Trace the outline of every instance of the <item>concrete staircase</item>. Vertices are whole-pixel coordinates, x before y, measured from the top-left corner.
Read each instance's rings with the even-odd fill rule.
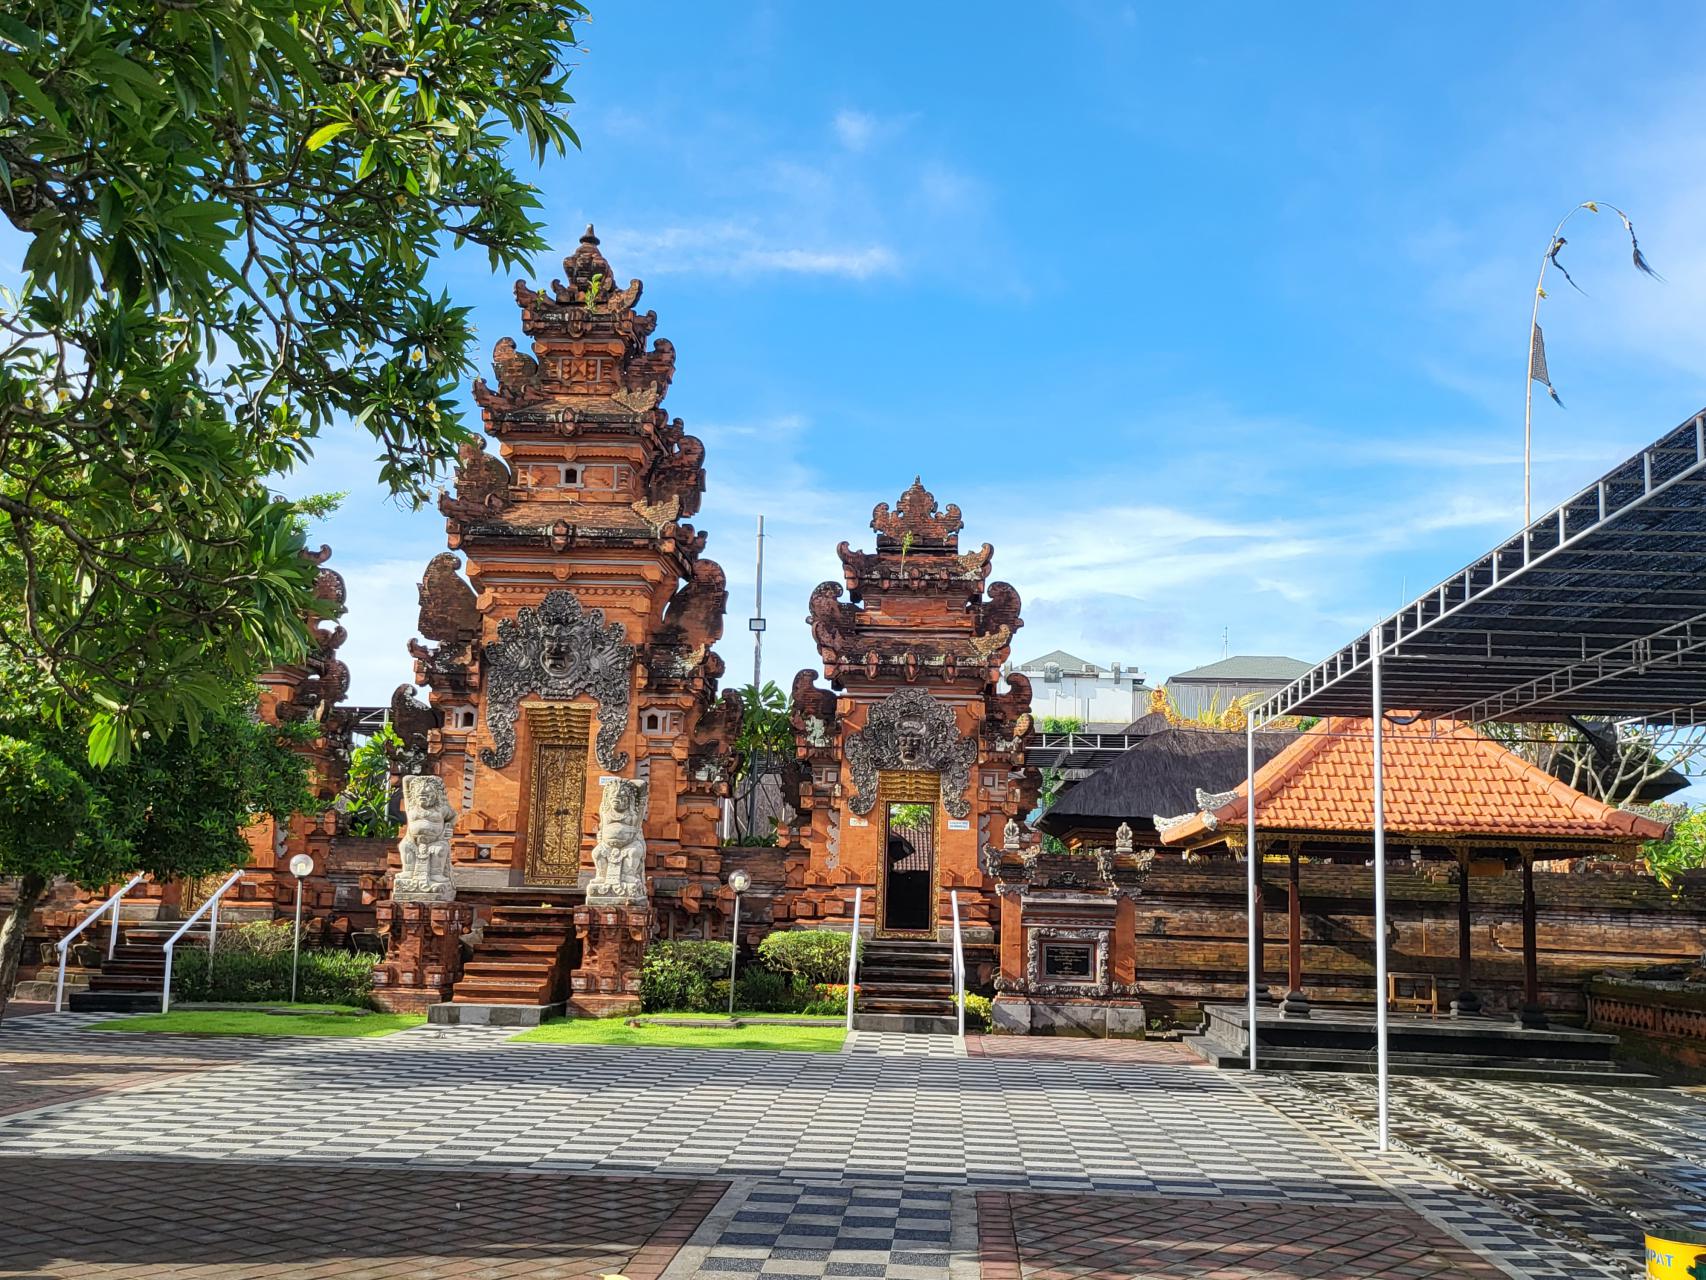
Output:
[[[77,1012],[158,1012],[165,975],[164,944],[180,926],[179,922],[141,922],[121,925],[118,942],[111,959],[104,960],[99,970],[91,976],[85,989],[67,993],[67,1007]],[[180,948],[198,939],[194,932],[179,941]]]
[[[953,956],[951,944],[929,940],[871,939],[862,942],[854,1014],[854,1029],[952,1034],[956,1028],[952,974]]]
[[[494,906],[492,917],[473,956],[466,965],[452,995],[452,1003],[481,1005],[504,1004],[536,1006],[557,1003],[566,997],[574,941],[573,908],[569,906],[524,905],[501,903]]]

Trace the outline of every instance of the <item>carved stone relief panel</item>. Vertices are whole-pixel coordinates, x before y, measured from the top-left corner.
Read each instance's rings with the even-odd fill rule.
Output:
[[[522,608],[513,620],[500,621],[497,640],[485,648],[485,717],[495,745],[483,751],[480,758],[490,767],[503,768],[513,759],[520,700],[532,692],[544,699],[566,700],[588,693],[598,702],[600,723],[596,746],[599,764],[615,772],[625,767],[629,757],[616,749],[628,722],[630,684],[635,652],[619,622],[606,625],[602,609],[585,610],[573,592],[562,587],[551,591],[537,608]]]
[[[877,801],[879,773],[886,770],[940,773],[940,800],[951,818],[968,818],[971,804],[966,794],[977,750],[975,741],[959,736],[952,709],[922,689],[913,687],[898,690],[871,708],[865,728],[848,736],[845,751],[855,792],[848,803],[855,814],[868,814]]]

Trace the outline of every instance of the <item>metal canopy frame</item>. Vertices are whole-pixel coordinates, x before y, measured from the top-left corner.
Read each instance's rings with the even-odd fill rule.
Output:
[[[1554,722],[1573,716],[1669,719],[1706,703],[1706,414],[1701,412],[1470,565],[1438,584],[1262,703],[1254,715],[1264,721],[1286,715],[1369,715],[1374,656],[1378,650],[1387,707],[1436,719]]]
[[[1257,1069],[1257,992],[1261,940],[1254,935],[1259,854],[1253,742],[1258,726],[1285,716],[1365,716],[1372,722],[1379,1151],[1388,1151],[1388,1052],[1383,737],[1387,715],[1460,721],[1555,722],[1575,717],[1692,725],[1706,723],[1706,415],[1704,410],[1360,636],[1252,710],[1247,721],[1248,1029],[1249,1067]]]

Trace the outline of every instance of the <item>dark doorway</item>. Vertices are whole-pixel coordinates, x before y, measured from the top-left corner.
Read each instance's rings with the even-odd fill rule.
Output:
[[[890,802],[886,805],[884,910],[883,925],[886,930],[912,932],[933,931],[935,925],[933,904],[935,807],[931,804]]]

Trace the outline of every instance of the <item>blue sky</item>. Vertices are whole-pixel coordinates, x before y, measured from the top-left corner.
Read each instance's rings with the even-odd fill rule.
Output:
[[[709,550],[730,576],[730,677],[747,678],[754,515],[768,518],[766,673],[782,682],[817,659],[802,621],[811,587],[838,574],[837,541],[868,547],[871,505],[893,500],[914,475],[965,512],[965,540],[996,544],[996,569],[1026,600],[1018,659],[1058,647],[1163,677],[1231,650],[1318,658],[1520,524],[1523,378],[1532,281],[1551,226],[1577,200],[1604,199],[1628,208],[1665,285],[1636,276],[1613,216],[1577,218],[1564,258],[1589,298],[1558,284],[1543,313],[1553,377],[1568,410],[1537,402],[1536,512],[1706,404],[1706,10],[1694,5],[1224,6],[903,6],[866,21],[842,6],[600,3],[576,81],[583,149],[540,171],[555,252],[533,274],[548,280],[590,219],[620,280],[638,275],[680,359],[668,406],[707,442]],[[397,511],[369,484],[371,448],[332,438],[290,489],[352,491],[322,532],[349,584],[353,700],[379,702],[409,676],[417,578],[444,538],[437,513]],[[510,286],[473,253],[443,262],[443,284],[475,310],[483,348],[520,332]]]

